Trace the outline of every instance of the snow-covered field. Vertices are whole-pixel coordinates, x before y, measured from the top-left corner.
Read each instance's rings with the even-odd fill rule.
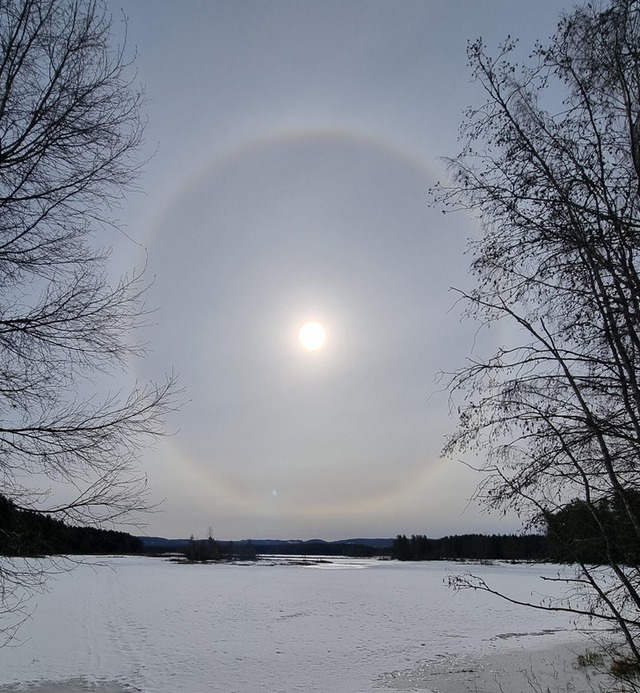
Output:
[[[555,576],[557,567],[500,564],[471,566],[440,562],[418,563],[343,559],[311,566],[262,563],[251,565],[184,565],[157,558],[114,557],[103,560],[104,566],[81,565],[51,582],[49,592],[37,598],[37,610],[19,632],[20,645],[0,648],[0,691],[31,690],[38,684],[37,691],[143,691],[147,693],[251,692],[358,693],[399,689],[426,690],[428,668],[500,653],[535,651],[570,643],[580,651],[580,638],[567,615],[517,607],[491,595],[470,591],[455,593],[445,585],[447,575],[471,570],[513,597],[529,598],[559,587],[553,583],[542,583],[538,575]]]

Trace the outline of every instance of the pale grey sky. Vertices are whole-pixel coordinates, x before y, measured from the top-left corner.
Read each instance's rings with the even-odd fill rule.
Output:
[[[116,22],[128,16],[128,47],[137,49],[136,70],[147,91],[147,154],[154,153],[140,182],[146,194],[130,197],[120,215],[135,243],[118,239],[113,262],[123,271],[146,262],[155,281],[147,301],[159,309],[148,335],[153,353],[134,367],[139,378],[159,377],[172,366],[180,375],[189,402],[169,423],[179,431],[143,459],[154,500],[165,499],[160,513],[150,516],[148,533],[169,536],[205,535],[210,525],[217,538],[339,538],[421,533],[436,537],[451,533],[518,530],[516,520],[484,515],[467,501],[478,479],[459,462],[438,459],[445,435],[456,426],[435,376],[460,365],[473,349],[474,325],[461,324],[450,286],[468,286],[466,240],[478,230],[465,215],[445,216],[429,206],[428,187],[446,175],[439,157],[458,153],[457,131],[465,105],[478,104],[482,94],[470,81],[465,56],[466,40],[480,36],[492,47],[508,35],[520,37],[523,54],[552,33],[563,3],[556,0],[340,0],[113,1],[108,3]],[[296,336],[305,320],[318,320],[328,330],[325,346],[314,353],[302,349]]]

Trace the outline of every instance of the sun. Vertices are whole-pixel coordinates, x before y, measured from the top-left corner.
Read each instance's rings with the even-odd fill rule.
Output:
[[[324,345],[326,338],[326,332],[323,326],[317,322],[312,321],[304,324],[299,332],[299,340],[302,346],[306,349],[312,351],[318,350]]]

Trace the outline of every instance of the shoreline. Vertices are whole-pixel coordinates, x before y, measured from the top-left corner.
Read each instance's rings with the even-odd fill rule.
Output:
[[[584,639],[535,649],[520,648],[479,654],[440,656],[436,659],[424,661],[409,669],[395,671],[384,674],[378,680],[379,686],[401,691],[423,691],[427,693],[523,693],[542,691],[550,693],[598,693],[605,682],[611,684],[612,678],[591,667],[583,667],[577,664],[577,656],[589,649],[591,641]]]

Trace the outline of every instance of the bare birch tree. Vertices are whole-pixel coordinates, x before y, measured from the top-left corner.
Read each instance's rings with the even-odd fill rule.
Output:
[[[472,245],[476,289],[464,294],[470,316],[488,327],[498,322],[511,325],[514,343],[502,346],[490,358],[477,358],[452,375],[449,383],[460,426],[445,446],[448,456],[478,450],[486,460],[477,496],[490,509],[516,511],[533,526],[559,527],[550,521],[577,499],[586,507],[607,556],[602,565],[589,564],[565,534],[556,538],[564,542],[578,568],[568,582],[580,593],[553,607],[603,620],[623,635],[632,658],[640,668],[640,571],[635,558],[640,542],[640,450],[640,4],[637,0],[614,0],[602,6],[587,5],[563,16],[549,45],[537,45],[527,65],[513,63],[514,42],[504,43],[497,57],[490,57],[479,39],[467,48],[474,75],[484,89],[487,102],[468,111],[461,131],[465,144],[460,156],[449,161],[453,184],[436,188],[436,196],[446,207],[470,209],[479,219],[483,234]],[[603,507],[615,508],[620,522],[604,522]],[[485,583],[462,577],[457,585],[491,589]],[[618,530],[624,525],[624,543]]]
[[[134,385],[130,391],[99,392],[102,375],[126,370],[129,357],[143,355],[143,348],[132,340],[132,331],[145,320],[143,277],[138,272],[113,283],[107,273],[108,250],[101,249],[100,235],[113,226],[112,211],[135,182],[138,172],[137,153],[144,125],[140,112],[142,95],[121,46],[115,45],[110,18],[96,0],[0,0],[0,493],[22,509],[53,514],[80,524],[125,520],[146,507],[145,480],[137,465],[138,454],[150,439],[161,434],[163,417],[173,405],[174,384],[171,376],[163,384]],[[8,559],[0,563],[0,612],[20,606],[22,597],[16,590],[34,582],[24,566]],[[48,493],[51,488],[68,490],[62,501]]]

